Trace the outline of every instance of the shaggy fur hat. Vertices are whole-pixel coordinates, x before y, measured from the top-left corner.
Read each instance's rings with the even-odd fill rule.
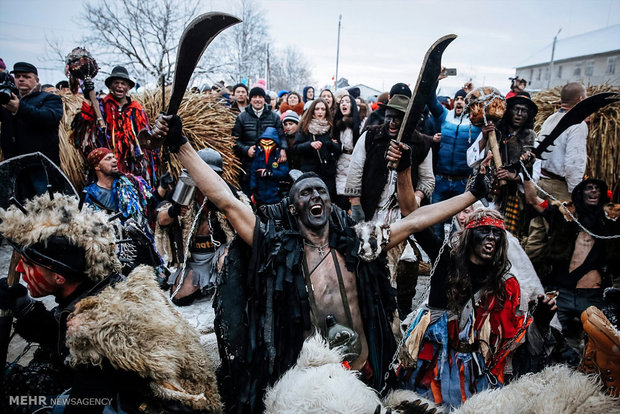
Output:
[[[264,89],[258,86],[256,86],[251,89],[249,93],[249,97],[250,99],[255,96],[261,96],[264,98],[266,98],[266,93]]]
[[[29,249],[38,254],[32,259],[39,264],[38,258],[41,254],[55,262],[62,262],[68,259],[62,250],[50,248],[50,241],[61,240],[69,248],[83,251],[82,271],[91,281],[98,282],[114,272],[119,272],[121,268],[117,255],[116,239],[113,226],[109,223],[107,214],[101,211],[95,211],[85,205],[80,212],[77,197],[55,193],[52,201],[47,194],[35,197],[24,204],[26,215],[17,206],[11,206],[5,210],[0,208],[0,233],[19,249],[26,253]],[[48,266],[54,271],[63,275],[63,266]],[[76,268],[75,263],[69,263],[70,267]]]

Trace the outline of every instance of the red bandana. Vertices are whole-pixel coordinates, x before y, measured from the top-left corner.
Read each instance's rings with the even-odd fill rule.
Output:
[[[475,220],[471,220],[464,226],[468,229],[476,228],[484,226],[491,226],[499,228],[505,230],[504,220],[500,219],[496,219],[492,217],[488,216],[484,216]]]
[[[87,162],[89,166],[93,167],[97,166],[102,159],[110,153],[112,153],[110,149],[104,147],[100,147],[93,150],[88,154],[87,158]]]

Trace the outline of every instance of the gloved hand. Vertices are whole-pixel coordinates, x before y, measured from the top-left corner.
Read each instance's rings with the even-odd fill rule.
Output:
[[[84,96],[87,98],[90,92],[95,90],[95,86],[94,82],[90,79],[85,79],[82,84],[82,91]]]
[[[486,173],[481,169],[471,178],[467,184],[465,191],[469,191],[478,199],[486,197],[489,193],[492,187],[492,180],[490,174]]]
[[[259,172],[260,177],[271,177],[273,174],[274,173],[270,170],[266,169],[258,169],[257,172]]]
[[[160,187],[161,187],[167,190],[172,188],[174,183],[174,179],[171,174],[172,173],[168,172],[166,173],[160,177],[159,183]]]
[[[533,317],[537,327],[541,333],[545,333],[549,327],[551,321],[557,310],[555,299],[551,299],[545,295],[538,295],[537,301],[533,313]]]
[[[352,205],[351,208],[351,216],[353,220],[357,223],[365,221],[365,215],[361,205]]]
[[[8,287],[7,278],[2,278],[0,281],[0,309],[5,310],[12,310],[15,317],[21,317],[29,310],[34,303],[34,301],[28,294],[26,287],[18,283]]]
[[[180,204],[176,203],[172,203],[167,212],[170,217],[172,218],[176,218],[181,212],[182,207]]]
[[[159,137],[165,137],[164,146],[172,153],[177,153],[182,145],[188,142],[188,140],[182,133],[182,121],[178,115],[164,115],[160,114],[157,118],[153,131],[153,135]]]

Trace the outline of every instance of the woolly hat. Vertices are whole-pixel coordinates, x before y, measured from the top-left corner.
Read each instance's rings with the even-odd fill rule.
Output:
[[[260,96],[264,98],[266,98],[266,94],[265,89],[262,88],[258,86],[256,86],[252,88],[249,93],[249,97],[250,99],[255,96]]]
[[[412,94],[411,90],[407,84],[403,83],[395,83],[390,90],[389,95],[390,97],[394,97],[396,95],[403,95],[409,98],[411,98]]]
[[[258,79],[254,85],[252,85],[252,89],[257,88],[255,87],[262,88],[265,90],[267,89],[267,82],[264,80],[266,79]]]
[[[2,58],[0,58],[0,69],[1,69],[5,70],[6,68],[6,64],[4,62]]]
[[[52,200],[47,194],[35,197],[24,204],[25,213],[17,206],[11,206],[5,210],[0,208],[0,233],[22,254],[32,261],[61,275],[78,280],[87,278],[95,283],[115,272],[119,272],[121,268],[117,255],[116,239],[113,226],[109,223],[107,214],[102,211],[96,211],[84,205],[80,211],[78,199],[74,196],[55,193]]]
[[[337,89],[334,93],[334,98],[337,100],[343,97],[343,96],[347,96],[349,95],[349,91],[347,89],[341,88],[339,89]]]
[[[93,150],[88,154],[87,159],[87,163],[91,168],[97,166],[102,159],[113,151],[105,147],[100,147]]]
[[[282,123],[283,123],[287,121],[292,121],[298,124],[300,120],[298,115],[295,111],[291,110],[287,110],[286,112],[282,114],[282,118],[281,119]]]
[[[289,92],[288,90],[282,90],[280,91],[279,91],[277,96],[279,97],[277,98],[281,98],[283,95],[287,94],[288,96]]]
[[[467,96],[467,92],[462,89],[460,89],[455,93],[454,98],[455,99],[460,96],[461,97],[465,98]]]
[[[349,94],[355,99],[360,97],[361,92],[359,87],[352,87],[348,89]]]

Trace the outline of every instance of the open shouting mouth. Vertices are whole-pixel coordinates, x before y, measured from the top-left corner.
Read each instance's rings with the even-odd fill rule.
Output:
[[[323,206],[320,204],[313,204],[310,209],[310,213],[315,217],[319,217],[322,215],[323,211]]]

